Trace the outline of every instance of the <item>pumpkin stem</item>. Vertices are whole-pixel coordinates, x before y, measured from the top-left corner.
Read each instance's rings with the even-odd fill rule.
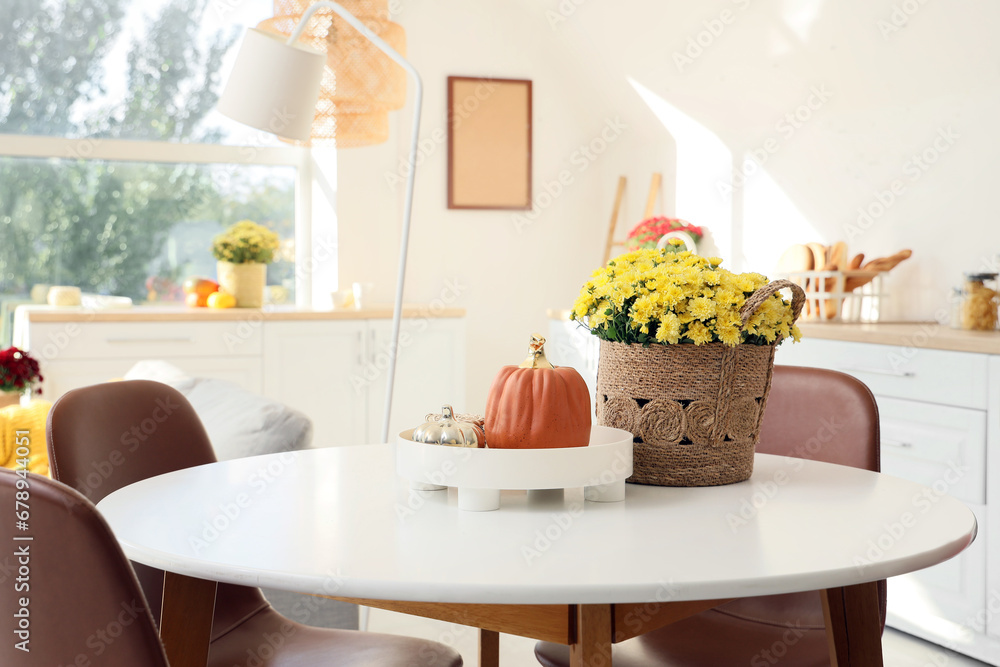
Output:
[[[546,359],[544,351],[545,338],[538,334],[533,334],[529,344],[529,354],[525,361],[518,366],[522,368],[550,369],[555,367]]]

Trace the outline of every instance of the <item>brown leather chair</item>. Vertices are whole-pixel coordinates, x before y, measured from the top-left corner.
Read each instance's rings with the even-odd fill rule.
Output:
[[[167,661],[148,606],[134,574],[109,527],[91,503],[66,485],[30,473],[23,477],[12,470],[0,469],[0,504],[4,508],[0,538],[5,543],[0,570],[0,613],[5,627],[4,641],[0,643],[0,665],[131,665],[147,667],[167,667]],[[16,526],[15,503],[20,499],[27,507],[27,531]]]
[[[830,658],[820,597],[815,591],[739,599],[612,647],[614,667],[721,667],[780,664],[802,667],[830,667]],[[876,401],[867,386],[851,376],[836,371],[776,365],[757,452],[804,458],[879,471],[879,422]],[[536,659],[546,667],[566,667],[569,663],[568,647],[540,641],[535,648]],[[886,597],[884,580],[879,583],[880,613],[884,627]]]
[[[92,386],[68,392],[55,403],[49,415],[48,442],[52,476],[72,486],[95,503],[112,492],[136,481],[180,469],[217,461],[207,435],[192,407],[180,393],[165,384],[148,381],[125,381]],[[230,667],[241,664],[289,667],[400,667],[413,665],[418,656],[423,667],[459,667],[463,658],[454,650],[442,644],[421,639],[348,630],[322,629],[304,625],[282,616],[268,604],[259,589],[228,584],[218,584],[209,661],[210,667]],[[135,562],[134,569],[157,620],[162,599],[163,572]]]

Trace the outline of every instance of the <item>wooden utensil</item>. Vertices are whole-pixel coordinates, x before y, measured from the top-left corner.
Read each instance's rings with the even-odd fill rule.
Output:
[[[903,261],[912,256],[912,250],[906,249],[890,256],[883,258],[877,258],[870,261],[862,267],[865,270],[880,271],[889,271]]]
[[[851,277],[847,278],[844,290],[849,292],[870,282],[880,272],[889,271],[903,261],[912,256],[912,250],[906,249],[888,257],[872,259],[861,267],[862,270],[872,272],[869,276]]]
[[[828,248],[826,261],[823,271],[838,271],[847,268],[847,247],[846,243],[842,241],[838,241]],[[838,307],[841,302],[836,299],[826,299],[824,310],[826,319],[834,319],[838,313]],[[824,291],[831,292],[835,290],[837,285],[837,278],[826,278],[824,284]]]
[[[839,241],[829,247],[827,254],[827,259],[824,270],[839,270],[846,269],[848,264],[847,255],[847,246],[845,242]]]
[[[822,270],[826,265],[826,257],[827,247],[819,243],[808,243],[807,246],[813,256],[812,270]]]
[[[779,259],[777,265],[777,271],[784,273],[795,273],[813,270],[814,266],[814,261],[813,252],[805,245],[799,244],[795,244],[786,249]],[[806,315],[809,312],[808,307],[809,305],[807,300],[806,307]],[[808,281],[804,281],[803,287],[806,288]]]
[[[877,272],[869,272],[862,275],[847,276],[845,280],[845,292],[850,292],[870,282],[878,275]],[[866,271],[863,269],[858,269],[858,271]]]
[[[813,253],[806,245],[797,244],[789,247],[780,257],[777,264],[777,272],[786,273],[808,271],[813,269]]]
[[[812,270],[818,271],[823,270],[826,264],[826,253],[827,247],[820,243],[815,242],[806,244],[813,257]],[[818,282],[818,278],[806,282],[806,290],[816,292],[821,291],[825,288]],[[809,315],[814,307],[818,315],[820,306],[820,302],[814,299],[806,301],[806,314]]]

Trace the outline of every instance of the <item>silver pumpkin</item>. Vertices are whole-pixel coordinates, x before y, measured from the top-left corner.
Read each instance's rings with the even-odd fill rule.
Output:
[[[442,409],[442,418],[437,421],[430,421],[413,430],[412,440],[418,442],[463,447],[479,447],[478,435],[473,425],[455,420],[452,407],[446,404]]]

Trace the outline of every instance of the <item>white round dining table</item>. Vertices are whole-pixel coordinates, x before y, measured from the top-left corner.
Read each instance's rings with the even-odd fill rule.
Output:
[[[569,609],[569,615],[600,611],[599,620],[637,604],[697,611],[730,598],[802,591],[864,590],[869,602],[874,581],[932,566],[959,554],[977,535],[975,515],[957,500],[909,481],[864,470],[806,460],[758,454],[750,480],[721,487],[682,488],[628,485],[624,502],[585,502],[582,489],[505,493],[500,511],[460,512],[454,490],[417,491],[395,474],[394,445],[364,445],[282,453],[193,467],[144,480],[110,494],[98,504],[129,559],[189,578],[320,594],[406,610],[410,604],[451,609],[532,605]],[[557,639],[578,645],[585,619],[579,615]],[[623,635],[599,637],[598,652]]]

